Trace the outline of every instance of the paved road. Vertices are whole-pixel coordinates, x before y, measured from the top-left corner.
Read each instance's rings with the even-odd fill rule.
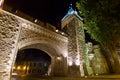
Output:
[[[103,75],[101,76],[87,77],[81,78],[77,78],[63,77],[15,77],[17,76],[12,77],[12,80],[120,80],[120,75]]]
[[[120,80],[120,79],[114,78],[115,79],[111,78],[62,78],[58,77],[52,78],[54,77],[50,78],[12,78],[12,80]]]

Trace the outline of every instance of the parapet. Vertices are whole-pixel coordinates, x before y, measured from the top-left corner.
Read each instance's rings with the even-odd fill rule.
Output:
[[[39,20],[36,18],[34,18],[28,15],[17,9],[11,7],[5,4],[3,6],[3,10],[7,11],[13,14],[23,18],[34,23],[43,27],[50,30],[55,31],[56,29],[57,28],[49,23]]]

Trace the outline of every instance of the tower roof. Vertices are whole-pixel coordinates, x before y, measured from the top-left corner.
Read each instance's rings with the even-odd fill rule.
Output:
[[[78,12],[72,8],[72,4],[71,3],[69,9],[67,13],[62,19],[62,21],[69,16],[73,14],[74,14],[82,20],[83,20],[78,14]]]

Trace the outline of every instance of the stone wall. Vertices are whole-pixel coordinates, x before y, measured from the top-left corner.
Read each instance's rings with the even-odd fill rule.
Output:
[[[93,71],[95,75],[104,74],[108,74],[109,73],[109,69],[105,58],[102,53],[99,45],[94,45],[93,49],[94,51],[94,56],[92,60],[92,65]]]
[[[82,21],[80,20],[78,16],[75,15],[77,14],[71,14],[71,15],[65,18],[62,22],[62,28],[66,30],[62,30],[65,31],[67,33],[68,39],[68,76],[71,77],[77,77],[84,76],[84,71],[83,66],[84,62],[83,64],[84,60],[84,53],[85,45],[84,47],[85,43],[85,38],[84,34],[83,25]],[[75,73],[77,74],[74,74]]]
[[[55,53],[61,56],[64,57],[68,57],[67,56],[68,52],[67,51],[67,44],[68,40],[65,36],[61,34],[61,35],[57,33],[54,31],[49,30],[44,28],[29,21],[21,18],[10,13],[5,11],[4,10],[1,14],[0,12],[0,79],[3,80],[9,80],[10,78],[10,74],[12,71],[13,66],[15,61],[18,49],[19,49],[32,44],[41,43],[52,45],[55,47],[52,47],[56,49],[57,53]],[[67,62],[66,58],[65,59],[65,60],[63,59],[63,63],[61,63],[64,68],[67,68]],[[59,64],[60,63],[56,63],[54,64]],[[63,73],[62,71],[61,75]],[[53,65],[55,66],[57,65]],[[65,61],[65,64],[64,62]]]
[[[6,12],[7,11],[2,11],[4,12],[0,13],[0,79],[3,80],[9,80],[10,76],[10,72],[12,68],[12,66],[14,63],[13,64],[13,60],[16,56],[16,54],[17,46],[16,48],[18,41],[19,34],[20,28],[20,22],[18,18],[11,14]]]
[[[93,46],[92,42],[88,42],[87,44],[86,42],[86,46],[85,57],[85,62],[86,68],[87,70],[85,75],[88,76],[93,75],[93,72],[91,63],[94,56],[93,50]]]
[[[104,74],[108,74],[109,73],[109,69],[105,56],[102,54],[104,54],[101,49],[100,45],[93,45],[92,42],[88,42],[86,46],[86,50],[85,61],[87,69],[88,75],[95,75]]]

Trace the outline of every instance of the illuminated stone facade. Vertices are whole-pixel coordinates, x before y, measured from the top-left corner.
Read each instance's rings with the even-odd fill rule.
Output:
[[[104,74],[108,74],[109,72],[109,68],[106,60],[104,55],[103,54],[101,50],[100,45],[94,45],[90,42],[89,41],[86,45],[86,56],[85,54],[86,58],[85,56],[85,62],[87,66],[87,70],[88,74],[86,75],[95,75]]]
[[[68,12],[62,20],[62,27],[63,31],[65,30],[67,31],[65,31],[68,36],[68,68],[69,76],[73,76],[77,77],[84,76],[84,71],[83,67],[84,61],[84,57],[85,51],[84,53],[85,49],[85,39],[83,27],[82,19],[77,13],[77,12],[72,9],[72,6],[68,11]]]
[[[16,58],[16,53],[17,47],[16,47],[18,43],[18,40],[21,27],[20,26],[20,20],[16,17],[12,15],[10,15],[6,12],[2,12],[1,14],[0,12],[0,79],[3,80],[9,80],[10,73],[13,63],[15,56]]]
[[[57,33],[54,31],[49,30],[28,21],[12,14],[8,12],[4,11],[0,14],[0,65],[0,79],[3,80],[9,80],[10,78],[10,77],[14,63],[15,63],[17,52],[20,49],[27,48],[31,47],[40,49],[48,53],[50,56],[52,60],[51,67],[51,75],[66,75],[67,63],[67,47],[68,39],[64,35]],[[57,59],[57,57],[59,57],[62,59]],[[57,70],[60,69],[61,69],[61,71]]]
[[[0,75],[0,79],[3,80],[9,80],[11,74],[10,73],[12,72],[18,50],[20,50],[28,48],[35,48],[40,49],[44,51],[50,55],[51,59],[51,73],[50,75],[60,76],[64,76],[67,75],[73,77],[78,76],[82,76],[84,75],[83,64],[83,58],[84,52],[83,48],[84,42],[84,32],[82,28],[82,23],[78,17],[74,14],[70,16],[70,19],[72,20],[66,19],[71,22],[67,24],[65,20],[65,24],[70,28],[67,29],[67,33],[60,32],[53,29],[51,30],[44,28],[43,29],[43,25],[37,25],[29,21],[14,15],[8,12],[4,11],[0,14],[1,15],[0,18],[0,28],[1,40],[0,44],[1,46],[0,50],[1,56],[1,60],[0,64],[2,64],[0,67],[1,70]],[[74,42],[76,43],[73,43]],[[74,74],[75,73],[77,74]]]
[[[57,30],[52,26],[49,24],[45,25],[42,23],[38,21],[36,22],[31,22],[31,20],[32,19],[27,16],[30,20],[30,21],[27,20],[20,17],[16,16],[18,14],[22,14],[18,11],[19,12],[15,13],[16,15],[10,13],[6,11],[4,11],[1,13],[0,14],[0,79],[3,80],[10,80],[10,76],[12,72],[14,64],[15,64],[16,57],[18,50],[21,50],[29,48],[34,48],[39,49],[47,53],[51,58],[51,73],[48,75],[55,76],[61,76],[78,77],[85,76],[85,66],[84,68],[85,62],[85,37],[83,27],[82,18],[79,16],[78,16],[77,12],[70,8],[67,14],[62,20],[62,29],[64,32]]]
[[[92,60],[92,64],[93,72],[95,75],[104,74],[108,74],[109,72],[109,68],[107,64],[106,60],[101,51],[101,49],[99,45],[94,45],[93,48],[94,56]]]

